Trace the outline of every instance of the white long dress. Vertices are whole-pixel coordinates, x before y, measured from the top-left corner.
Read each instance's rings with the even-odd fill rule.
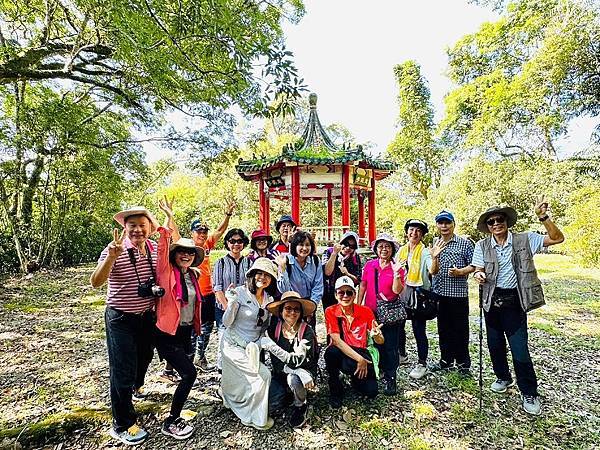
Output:
[[[258,372],[246,352],[247,345],[252,342],[258,343],[268,325],[271,316],[264,307],[274,299],[265,294],[265,299],[261,307],[253,294],[244,285],[234,289],[236,295],[232,297],[228,296],[228,306],[223,318],[223,322],[227,327],[223,335],[222,350],[222,371],[221,386],[224,405],[232,410],[240,419],[243,424],[248,425],[253,424],[259,427],[266,426],[268,418],[268,395],[271,377],[270,370],[262,363],[258,363]],[[257,324],[261,318],[262,325]]]

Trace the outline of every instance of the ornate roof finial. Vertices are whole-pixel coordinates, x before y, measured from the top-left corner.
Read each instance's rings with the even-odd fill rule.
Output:
[[[309,104],[311,109],[316,109],[317,101],[318,97],[316,93],[315,94],[314,92],[309,94]]]

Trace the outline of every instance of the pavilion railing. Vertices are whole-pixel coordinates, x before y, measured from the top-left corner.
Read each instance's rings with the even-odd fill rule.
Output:
[[[333,226],[329,227],[326,226],[322,227],[302,227],[303,230],[312,233],[314,237],[317,246],[331,246],[335,243],[339,241],[343,235],[345,227],[341,226]],[[360,242],[359,245],[362,246],[366,245],[366,238],[360,238]]]

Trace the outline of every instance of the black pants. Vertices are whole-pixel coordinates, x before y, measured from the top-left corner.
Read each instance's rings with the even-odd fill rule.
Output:
[[[132,391],[143,386],[146,373],[153,356],[153,333],[156,319],[153,311],[147,311],[141,314],[127,313],[108,306],[105,311],[105,324],[110,371],[110,395],[114,430],[120,433],[136,423],[136,415],[132,402]]]
[[[363,395],[372,398],[376,397],[378,390],[376,375],[372,364],[368,364],[368,369],[366,378],[360,379],[354,374],[357,367],[356,361],[346,355],[337,347],[330,345],[325,352],[324,356],[329,379],[330,396],[335,397],[343,398],[344,394],[344,387],[340,377],[340,372],[350,375],[353,388]],[[371,362],[371,356],[367,350],[354,347],[352,348]]]
[[[458,368],[470,368],[471,364],[468,345],[469,345],[469,308],[468,297],[454,297],[442,296],[436,295],[439,300],[438,304],[438,308],[437,324],[441,357],[441,365],[445,367],[452,366],[455,362]]]
[[[157,328],[155,329],[156,337],[156,348],[161,359],[165,359],[177,372],[181,378],[174,393],[170,413],[170,419],[174,419],[178,418],[188,397],[197,376],[197,371],[193,363],[193,355],[191,341],[192,325],[187,326],[179,326],[175,336],[163,332]]]
[[[426,325],[427,321],[422,319],[412,319],[411,324],[417,347],[418,358],[418,362],[425,365],[428,357],[428,339],[426,333]],[[406,356],[406,342],[405,321],[402,321],[399,326],[398,339],[398,353],[402,356]]]
[[[399,364],[399,336],[401,323],[395,324],[387,324],[383,326],[381,330],[384,338],[384,344],[375,344],[379,351],[380,355],[380,362],[379,366],[384,377],[390,379],[396,379],[396,374]]]
[[[527,314],[519,307],[501,307],[491,306],[490,311],[485,314],[487,341],[494,372],[497,378],[508,381],[512,380],[507,359],[506,339],[508,339],[518,386],[523,395],[537,395],[537,379],[528,347]]]

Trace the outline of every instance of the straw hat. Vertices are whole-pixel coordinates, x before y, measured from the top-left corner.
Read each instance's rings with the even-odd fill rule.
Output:
[[[265,257],[258,257],[254,262],[250,269],[246,273],[246,278],[251,278],[255,272],[259,270],[264,272],[272,276],[274,280],[277,280],[277,267],[272,261]]]
[[[478,220],[477,227],[478,230],[484,233],[489,233],[488,227],[486,223],[489,217],[495,214],[501,214],[505,216],[507,223],[507,228],[511,227],[516,224],[517,218],[517,212],[513,208],[509,207],[503,207],[495,206],[488,209],[483,213],[481,215]]]
[[[150,222],[151,226],[151,234],[155,232],[158,228],[160,226],[158,222],[150,211],[144,207],[140,206],[136,206],[122,211],[114,215],[114,220],[118,222],[121,226],[125,227],[125,223],[127,218],[131,216],[138,215],[142,215],[147,217]]]
[[[195,251],[195,255],[194,260],[192,264],[195,267],[199,265],[204,259],[205,254],[204,249],[196,246],[192,239],[186,238],[180,238],[179,240],[171,244],[169,248],[169,256],[172,257],[174,252],[179,248],[183,248],[190,249]]]
[[[301,304],[303,317],[310,316],[315,312],[316,308],[316,304],[311,300],[303,298],[297,292],[293,291],[287,291],[282,295],[280,300],[271,303],[266,306],[267,310],[274,316],[279,317],[280,306],[288,302],[297,302]]]

